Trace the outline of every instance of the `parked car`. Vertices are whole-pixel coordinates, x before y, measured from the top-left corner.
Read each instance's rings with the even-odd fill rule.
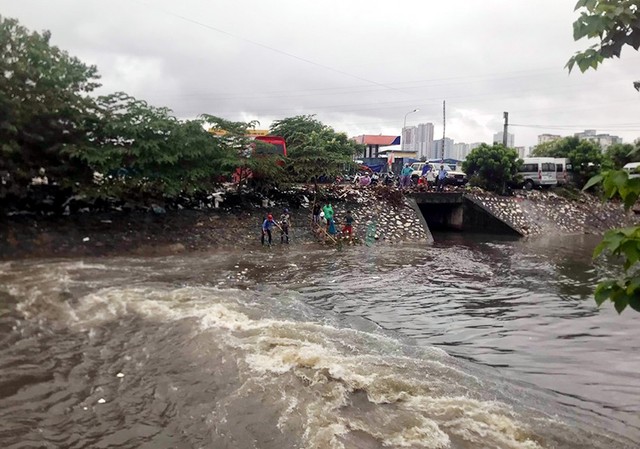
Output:
[[[425,165],[431,165],[431,169],[433,170],[435,169],[433,165],[433,164],[428,163],[424,162],[416,162],[411,165],[411,167],[413,171],[411,175],[411,179],[415,182],[419,178],[422,176],[422,171]]]
[[[447,170],[446,184],[455,185],[465,185],[468,181],[466,174],[460,170],[456,169],[457,170]]]

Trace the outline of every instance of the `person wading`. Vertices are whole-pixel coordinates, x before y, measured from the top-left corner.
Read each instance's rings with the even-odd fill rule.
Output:
[[[285,243],[289,244],[289,236],[290,218],[289,209],[285,208],[283,213],[280,218],[281,234],[281,244]]]
[[[263,246],[265,243],[265,236],[269,237],[268,238],[268,245],[271,246],[272,242],[272,229],[275,224],[272,214],[268,214],[262,225],[262,231],[261,242]]]

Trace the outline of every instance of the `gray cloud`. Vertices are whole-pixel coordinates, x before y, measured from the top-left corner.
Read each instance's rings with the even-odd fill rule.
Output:
[[[630,83],[640,78],[639,55],[628,49],[621,60],[608,61],[597,72],[569,74],[562,68],[574,51],[587,45],[572,41],[573,0],[503,0],[430,2],[420,1],[336,1],[312,2],[296,0],[261,1],[149,0],[60,0],[53,5],[42,0],[3,1],[3,15],[17,18],[30,29],[51,29],[54,43],[100,68],[104,92],[122,90],[159,106],[170,106],[179,117],[192,117],[204,112],[235,120],[258,119],[265,128],[271,120],[298,114],[315,114],[323,121],[348,134],[399,134],[405,113],[417,107],[421,111],[408,117],[408,123],[432,121],[436,126],[436,136],[441,135],[442,100],[447,100],[448,114],[447,135],[460,142],[488,141],[501,127],[502,111],[510,111],[513,128],[517,145],[535,145],[538,133],[570,134],[587,127],[617,134],[630,141],[640,135],[640,97]]]

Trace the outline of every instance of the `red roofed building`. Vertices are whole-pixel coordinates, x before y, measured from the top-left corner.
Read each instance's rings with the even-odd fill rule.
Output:
[[[400,136],[369,135],[361,135],[352,138],[356,143],[365,145],[366,147],[363,157],[366,158],[377,158],[381,147],[385,147],[390,145],[399,144],[400,140]]]

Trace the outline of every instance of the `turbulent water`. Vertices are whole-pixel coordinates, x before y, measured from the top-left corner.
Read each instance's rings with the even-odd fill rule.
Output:
[[[609,308],[596,309],[591,296],[594,283],[609,271],[604,261],[594,266],[589,257],[595,240],[584,237],[502,241],[460,235],[442,236],[434,247],[320,249],[314,245],[258,250],[248,253],[202,254],[165,258],[108,258],[96,260],[43,260],[0,263],[0,447],[5,448],[511,448],[635,448],[640,438],[640,329],[635,311],[619,316]]]

